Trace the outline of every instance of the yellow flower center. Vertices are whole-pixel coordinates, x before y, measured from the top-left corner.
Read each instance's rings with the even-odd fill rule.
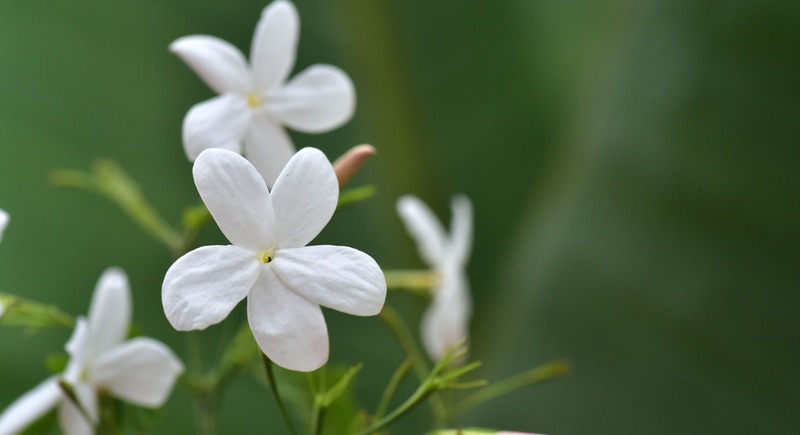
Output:
[[[261,261],[266,264],[272,261],[271,253],[268,250],[261,255]]]
[[[260,96],[253,94],[252,94],[248,96],[247,101],[251,108],[257,108],[262,104],[262,100]]]

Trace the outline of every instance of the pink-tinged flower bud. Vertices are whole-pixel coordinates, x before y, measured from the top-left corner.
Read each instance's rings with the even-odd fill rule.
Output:
[[[333,164],[334,169],[339,182],[339,189],[343,189],[355,175],[370,156],[376,154],[376,149],[370,145],[359,145],[352,148],[336,160]]]

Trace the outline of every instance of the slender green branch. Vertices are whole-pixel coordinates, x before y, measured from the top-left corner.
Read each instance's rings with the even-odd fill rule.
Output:
[[[375,420],[379,420],[384,416],[395,393],[400,384],[405,378],[411,369],[416,358],[411,354],[398,369],[394,373],[382,396],[381,400],[374,416]]]
[[[6,313],[0,318],[0,322],[7,325],[13,325],[26,326],[36,330],[48,328],[73,328],[75,323],[73,317],[61,311],[55,305],[47,305],[22,298],[10,294],[0,293],[0,301]]]
[[[146,232],[169,247],[171,251],[176,252],[183,248],[183,239],[180,233],[171,227],[145,199],[138,185],[115,163],[109,160],[97,160],[93,166],[91,173],[75,170],[66,169],[53,171],[50,178],[55,186],[77,188],[92,192],[105,197],[115,203],[135,222]]]
[[[407,399],[404,403],[388,415],[376,421],[367,428],[357,433],[357,435],[368,435],[379,431],[402,416],[406,414],[419,404],[439,390],[448,388],[448,385],[453,383],[461,376],[473,370],[481,365],[480,361],[450,371],[444,372],[456,361],[466,354],[466,350],[458,350],[464,345],[464,341],[457,346],[448,351],[431,371],[429,376],[424,380],[412,396]]]
[[[413,336],[398,311],[388,304],[385,304],[380,316],[390,328],[408,355],[414,357],[414,369],[420,381],[424,381],[430,375],[430,369],[426,363],[423,355]],[[447,415],[446,409],[442,400],[438,395],[434,395],[430,402],[434,415],[438,422],[444,422]]]
[[[291,435],[298,435],[287,412],[283,402],[280,397],[273,371],[272,362],[269,357],[262,353],[262,359],[264,366],[266,375],[271,391],[286,425]]]
[[[491,385],[478,391],[465,399],[454,408],[449,415],[449,420],[462,415],[480,405],[501,396],[521,388],[554,379],[565,375],[569,370],[569,366],[568,362],[562,360],[543,365]]]

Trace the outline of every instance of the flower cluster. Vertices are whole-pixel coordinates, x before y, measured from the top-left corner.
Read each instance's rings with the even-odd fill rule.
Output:
[[[136,184],[118,168],[91,174],[68,171],[64,185],[86,188],[115,200],[141,227],[164,242],[178,258],[165,273],[161,291],[163,309],[168,322],[178,331],[202,330],[226,320],[239,303],[246,300],[247,323],[227,346],[220,363],[209,372],[185,374],[181,383],[197,402],[199,426],[213,434],[214,404],[231,375],[250,372],[253,361],[264,364],[266,376],[290,432],[296,432],[282,402],[272,363],[291,371],[312,372],[326,365],[330,356],[328,332],[322,306],[359,317],[381,315],[410,355],[394,374],[374,415],[362,409],[351,410],[349,434],[368,435],[378,432],[430,397],[439,427],[491,397],[565,373],[565,363],[550,364],[507,381],[496,390],[482,391],[450,408],[439,395],[440,390],[485,387],[486,381],[460,379],[479,367],[481,362],[466,362],[472,305],[466,269],[472,249],[473,225],[472,203],[464,194],[453,197],[449,233],[423,201],[409,194],[398,199],[396,209],[430,271],[400,272],[407,280],[393,288],[414,287],[432,299],[423,316],[420,329],[427,360],[398,312],[387,305],[388,275],[369,254],[347,246],[309,245],[327,225],[339,207],[366,199],[375,189],[339,192],[377,150],[369,145],[356,146],[333,164],[320,149],[306,147],[296,151],[284,127],[307,133],[323,133],[339,127],[353,117],[356,90],[347,74],[332,65],[312,65],[290,80],[299,36],[299,13],[289,0],[276,0],[264,9],[253,38],[249,64],[240,50],[217,37],[198,35],[182,37],[168,46],[219,96],[192,106],[183,120],[183,149],[193,165],[192,174],[204,207],[187,208],[183,231],[170,227],[143,198]],[[118,267],[105,270],[93,294],[88,316],[75,319],[51,307],[7,295],[0,299],[13,302],[0,310],[19,324],[35,327],[75,326],[66,348],[68,364],[10,405],[0,416],[0,435],[18,435],[57,407],[57,419],[65,435],[112,434],[119,428],[108,420],[119,406],[162,407],[185,367],[165,344],[144,336],[131,337],[132,301],[127,276]],[[313,396],[310,423],[314,435],[322,434],[325,410],[347,390],[360,365],[339,376],[329,389],[324,369],[317,384],[308,374]],[[413,366],[421,382],[415,393],[392,412],[387,412],[393,395]],[[195,237],[211,217],[231,244],[194,247]],[[467,429],[438,431],[433,434],[517,433]],[[0,239],[8,222],[8,214],[0,209]]]

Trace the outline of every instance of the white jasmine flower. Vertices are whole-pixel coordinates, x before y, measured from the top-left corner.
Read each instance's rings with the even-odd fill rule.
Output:
[[[324,228],[336,209],[338,197],[338,182],[332,166],[323,153],[315,148],[305,148],[295,154],[280,174],[271,193],[253,165],[236,153],[220,149],[209,149],[200,154],[194,165],[193,174],[200,195],[220,228],[232,245],[200,247],[178,259],[167,272],[162,289],[162,301],[168,321],[178,330],[204,329],[225,319],[233,308],[246,297],[249,323],[259,346],[267,356],[280,366],[293,370],[312,371],[327,363],[329,349],[327,329],[320,305],[353,315],[366,316],[379,314],[385,301],[386,283],[381,269],[369,255],[349,247],[331,246],[306,246]]]
[[[97,419],[99,415],[97,391],[103,389],[118,398],[139,406],[159,408],[166,400],[179,374],[183,372],[183,366],[170,349],[160,342],[149,338],[136,338],[126,341],[132,313],[131,299],[127,277],[121,269],[111,268],[103,274],[96,288],[91,304],[88,318],[79,318],[74,332],[66,347],[70,361],[64,373],[48,379],[10,405],[0,416],[0,435],[13,435],[22,432],[31,424],[57,406],[60,425],[65,435],[90,435],[94,433],[93,427],[59,387],[57,382],[62,379],[72,386],[83,408],[92,418]]]
[[[285,0],[277,0],[264,9],[253,38],[249,66],[240,50],[217,37],[196,35],[181,38],[170,44],[170,50],[184,60],[220,96],[196,105],[186,115],[183,125],[184,148],[189,159],[193,162],[203,150],[210,148],[222,148],[241,153],[241,142],[244,141],[245,153],[270,187],[293,154],[294,148],[284,126],[306,133],[322,133],[339,127],[352,117],[355,104],[354,86],[346,73],[331,65],[312,65],[288,82],[284,83],[293,68],[299,32],[299,16],[293,4]]]
[[[433,300],[422,318],[421,331],[424,346],[433,360],[439,360],[447,350],[455,346],[468,336],[468,324],[471,316],[472,306],[468,281],[465,270],[471,252],[472,242],[472,220],[473,214],[470,200],[464,195],[456,195],[451,202],[452,215],[451,232],[449,237],[432,211],[420,199],[406,194],[397,201],[397,210],[409,233],[416,241],[420,255],[425,262],[439,274],[441,280],[433,293]]]

